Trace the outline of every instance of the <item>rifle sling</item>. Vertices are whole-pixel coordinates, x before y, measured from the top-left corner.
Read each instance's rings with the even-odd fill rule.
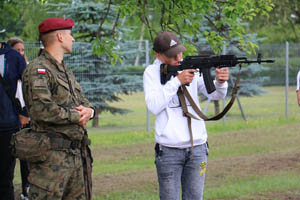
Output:
[[[82,145],[82,152],[81,150],[82,155],[83,167],[84,174],[85,192],[86,200],[91,200],[92,198],[92,167],[91,165],[92,161],[92,157],[91,152],[88,146],[89,145]],[[88,140],[88,135],[86,129],[84,129],[84,140]]]
[[[203,114],[194,101],[190,95],[185,85],[183,85],[179,87],[177,93],[180,103],[182,107],[184,116],[186,116],[188,121],[188,125],[190,136],[190,140],[192,148],[192,153],[193,151],[193,138],[191,122],[191,118],[198,120],[200,120],[192,114],[188,112],[186,101],[184,96],[186,96],[192,107],[198,115],[200,117],[205,121],[209,121],[218,120],[220,119],[229,111],[235,100],[239,87],[240,76],[240,72],[239,72],[236,79],[234,88],[233,89],[232,93],[232,97],[230,101],[226,106],[222,112],[213,117],[209,118]]]

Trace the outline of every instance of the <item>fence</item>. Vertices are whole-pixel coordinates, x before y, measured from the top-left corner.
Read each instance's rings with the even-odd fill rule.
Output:
[[[286,63],[286,44],[264,44],[266,45],[261,45],[257,51],[262,53],[264,59],[271,58],[276,60],[274,64],[267,65],[267,70],[259,73],[258,75],[265,76],[269,76],[270,79],[264,81],[264,85],[285,85],[286,77],[282,74],[284,74]],[[126,49],[124,46],[120,46],[120,52],[123,60],[121,65],[126,66],[133,65],[138,65],[146,67],[150,61],[150,50],[148,41],[131,41],[127,43]],[[92,48],[90,44],[87,43],[75,42],[73,46],[73,51],[71,55],[66,55],[65,60],[66,64],[72,66],[75,64],[87,68],[87,66],[96,65],[94,64],[101,61],[95,56],[89,55],[88,57],[86,54],[86,50]],[[289,44],[289,48],[288,50],[289,54],[288,58],[289,68],[289,85],[295,85],[297,73],[300,68],[300,44]],[[25,42],[25,48],[26,54],[29,60],[33,60],[37,55],[39,50],[42,46],[42,44],[34,42]],[[90,74],[77,74],[81,76],[87,76]],[[73,58],[76,56],[76,59]]]
[[[73,49],[71,54],[65,54],[64,63],[74,72],[76,79],[80,82],[83,80],[94,79],[98,77],[104,77],[111,74],[107,74],[106,65],[110,65],[108,61],[102,58],[97,57],[93,53],[92,45],[90,43],[80,42],[75,42],[73,45]],[[108,66],[111,67],[120,68],[124,67],[133,66],[140,66],[138,71],[133,70],[129,71],[122,70],[117,73],[120,75],[138,75],[141,79],[143,71],[143,68],[149,65],[150,59],[149,52],[149,46],[148,41],[129,41],[118,46],[119,51],[122,58],[122,63],[116,63],[116,66]],[[38,42],[25,42],[25,49],[26,55],[29,61],[31,61],[37,57],[40,49],[43,48],[42,44]],[[83,84],[83,90],[93,90],[93,88],[84,88]],[[90,98],[89,93],[87,93],[85,97]],[[142,88],[142,83],[140,83],[140,88]]]
[[[269,44],[267,45],[261,45],[257,51],[258,52],[262,53],[264,59],[275,59],[275,63],[267,65],[267,69],[257,74],[257,76],[267,76],[271,78],[264,81],[263,85],[269,86],[276,85],[296,85],[296,77],[300,67],[300,44]],[[99,66],[99,62],[103,62],[97,57],[92,54],[92,44],[77,42],[73,44],[73,52],[69,55],[65,55],[64,61],[68,66],[77,70],[75,74],[78,81],[86,79],[92,79],[96,76],[103,76],[108,74],[101,73],[101,69],[95,70],[88,70]],[[148,41],[131,41],[124,44],[120,44],[118,47],[122,57],[122,63],[119,63],[120,66],[134,66],[139,65],[145,67],[149,65],[150,59],[150,50]],[[33,60],[38,54],[39,49],[42,47],[41,43],[31,42],[25,42],[25,48],[26,54],[29,60]],[[150,132],[150,126],[149,113],[147,110],[147,131]],[[132,74],[142,76],[142,72],[137,73],[135,72]],[[286,103],[286,116],[288,116],[288,106]],[[94,88],[84,88],[82,89],[92,91]],[[288,71],[286,72],[286,63],[288,63]],[[89,92],[85,97],[89,98]],[[78,70],[81,66],[82,71]],[[129,72],[120,72],[124,74]],[[93,73],[88,72],[93,71]],[[285,74],[289,75],[285,76]]]
[[[270,77],[270,79],[265,81],[263,85],[282,85],[282,86],[286,84],[286,80],[285,73],[286,63],[289,63],[288,79],[288,84],[291,85],[296,85],[296,79],[297,73],[300,69],[300,44],[289,44],[288,47],[284,44],[271,44],[269,45],[261,45],[259,51],[262,52],[264,57],[267,58],[271,58],[275,59],[275,63],[272,64],[268,66],[268,70],[264,71],[259,75],[265,75]],[[288,51],[288,55],[286,55],[287,53]]]

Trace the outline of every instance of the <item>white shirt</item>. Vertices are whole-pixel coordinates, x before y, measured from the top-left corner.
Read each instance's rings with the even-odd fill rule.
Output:
[[[171,147],[182,148],[190,147],[190,135],[188,127],[187,118],[183,114],[182,108],[180,105],[177,94],[177,90],[181,85],[181,83],[177,77],[173,77],[164,85],[161,84],[160,79],[160,65],[162,64],[160,60],[156,59],[153,64],[148,66],[145,70],[143,77],[144,91],[146,104],[149,111],[156,115],[155,126],[155,136],[156,142],[162,145]],[[212,100],[216,100],[225,99],[228,85],[227,82],[221,84],[215,81],[216,91],[210,94],[207,93],[202,76],[200,78],[199,73],[195,73],[194,79],[187,87],[188,91],[199,108],[200,108],[198,93],[200,92]],[[205,143],[207,140],[207,134],[204,121],[199,116],[200,120],[192,119],[192,128],[194,143],[194,145],[199,145]],[[191,106],[187,99],[186,100],[189,112],[195,116],[198,116]]]
[[[296,91],[300,90],[300,70],[297,75],[297,82]]]
[[[25,106],[25,104],[22,91],[22,81],[20,80],[18,80],[17,84],[17,88],[15,97],[18,98],[21,104],[21,107],[24,108]]]

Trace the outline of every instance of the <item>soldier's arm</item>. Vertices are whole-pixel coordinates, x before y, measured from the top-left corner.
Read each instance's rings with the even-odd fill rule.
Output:
[[[88,99],[83,96],[82,94],[82,90],[79,84],[75,81],[75,88],[77,95],[80,99],[80,107],[75,108],[80,112],[81,118],[79,123],[82,124],[86,124],[87,121],[93,118],[94,118],[95,114],[96,114],[96,110],[95,109],[92,105],[88,100]],[[81,112],[84,111],[81,107],[84,107],[92,109],[92,113],[91,116],[89,111],[85,112]]]
[[[76,111],[77,109],[80,113],[79,125],[83,127],[84,128],[86,128],[86,125],[89,120],[94,117],[93,108],[87,107],[85,107],[81,105],[77,107],[76,106]]]
[[[51,83],[51,79],[53,79],[52,75],[47,69],[43,68],[36,68],[30,71],[30,76],[28,76],[28,82],[26,81],[29,87],[28,91],[28,95],[29,112],[32,119],[38,122],[39,121],[56,124],[69,124],[71,123],[78,124],[80,117],[80,113],[74,108],[68,108],[58,104],[52,100]],[[38,70],[41,72],[43,73],[39,73]],[[24,74],[23,77],[24,79]]]
[[[80,100],[82,106],[87,107],[94,109],[92,105],[87,98],[85,98],[82,94],[82,89],[79,84],[79,83],[75,81],[75,90],[77,91],[75,91],[77,94]]]

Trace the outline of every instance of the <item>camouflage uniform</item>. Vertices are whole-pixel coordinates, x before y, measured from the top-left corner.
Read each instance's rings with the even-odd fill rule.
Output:
[[[46,50],[43,50],[40,56],[29,64],[23,74],[23,88],[24,98],[31,120],[31,126],[32,130],[39,132],[61,133],[73,141],[82,141],[84,130],[78,124],[80,116],[75,107],[82,105],[86,107],[92,107],[88,100],[83,97],[81,93],[81,88],[76,81],[72,72],[63,64],[58,63]],[[45,162],[39,163],[29,163],[30,174],[28,178],[30,184],[29,196],[31,200],[38,199],[66,199],[75,200],[85,199],[85,195],[83,171],[81,153],[80,148],[65,148],[58,150],[49,150],[49,157]]]

